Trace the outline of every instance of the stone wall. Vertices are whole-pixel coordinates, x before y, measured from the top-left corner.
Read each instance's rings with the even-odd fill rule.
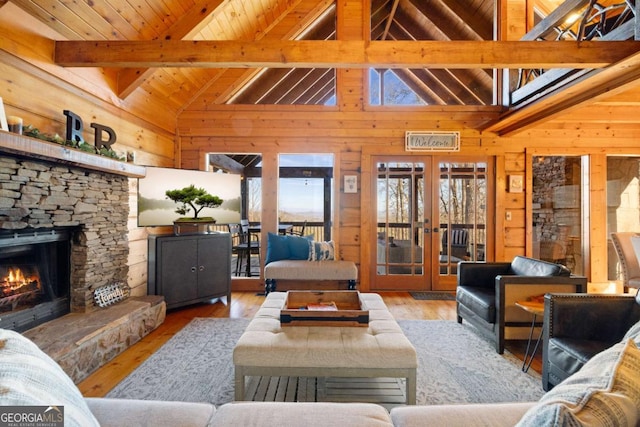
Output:
[[[126,282],[128,273],[128,223],[129,207],[128,178],[124,176],[85,170],[56,163],[23,159],[6,155],[0,155],[0,231],[30,228],[39,229],[49,229],[55,227],[77,227],[72,246],[71,312],[86,312],[95,310],[92,291],[100,286],[116,282]]]

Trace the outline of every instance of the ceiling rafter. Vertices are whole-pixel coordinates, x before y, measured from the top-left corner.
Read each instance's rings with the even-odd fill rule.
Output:
[[[380,35],[380,40],[386,40],[388,36],[390,28],[395,18],[396,13],[397,11],[399,0],[393,0],[390,13],[386,19],[385,26],[381,36]]]
[[[158,39],[169,40],[181,40],[185,38],[190,38],[202,30],[208,23],[208,19],[224,0],[198,0],[189,10],[186,14],[182,16],[166,31]],[[120,98],[125,98],[131,93],[155,71],[153,69],[145,68],[127,68],[120,71],[117,76],[117,93]]]
[[[459,88],[458,92],[463,90],[467,95],[465,98],[469,103],[482,105],[491,103],[493,95],[493,83],[492,78],[481,70],[473,69],[439,69],[429,70],[421,69],[420,73],[424,73],[432,78],[438,83],[440,91],[453,94],[451,87]],[[427,36],[417,28],[408,29],[403,27],[398,29],[399,33],[394,31],[394,39],[410,39],[415,40],[415,37],[423,38]],[[459,100],[455,102],[465,105],[468,103]],[[414,69],[410,69],[413,74],[419,73]],[[436,78],[436,74],[441,77]],[[443,38],[447,37],[443,34]],[[474,98],[477,102],[473,102]]]
[[[457,0],[440,0],[436,3],[442,8],[443,12],[452,15],[459,17],[461,23],[467,27],[469,31],[475,33],[479,40],[493,40],[493,25],[486,25],[486,23],[483,14],[469,8],[469,2]],[[422,5],[422,3],[417,1],[418,5]]]
[[[313,38],[318,29],[323,27],[327,21],[334,20],[335,12],[335,5],[332,0],[303,0],[297,1],[294,9],[290,3],[286,16],[280,15],[276,26],[273,22],[262,35],[264,40],[293,40],[303,36]],[[256,96],[260,97],[261,90],[257,88],[257,82],[264,78],[270,70],[263,68],[246,70],[242,75],[241,84],[230,85],[218,92],[218,96],[210,101],[214,103],[235,103],[245,98],[242,93],[257,92]],[[233,68],[223,71],[227,75],[240,75],[239,71]],[[330,35],[324,35],[323,38],[335,37],[335,24],[330,31]],[[208,87],[199,93],[198,98],[203,95],[209,95]],[[187,103],[190,105],[195,102],[197,98],[193,98]]]

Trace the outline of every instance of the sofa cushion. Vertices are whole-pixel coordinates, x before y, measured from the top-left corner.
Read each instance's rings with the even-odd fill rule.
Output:
[[[565,372],[576,372],[589,360],[597,354],[612,346],[615,343],[583,339],[567,338],[551,338],[548,342],[547,354],[549,362],[560,369]]]
[[[491,323],[496,323],[496,300],[494,288],[472,287],[458,286],[456,290],[456,301],[461,305],[467,307],[486,322]]]
[[[253,426],[272,427],[300,426],[311,427],[344,426],[393,427],[388,413],[382,406],[370,403],[287,402],[237,402],[223,405],[216,411],[210,426],[221,427]]]
[[[581,369],[543,396],[537,404],[527,412],[517,425],[521,427],[546,425],[635,426],[640,422],[640,363],[640,351],[632,340],[616,344],[593,357]]]
[[[493,427],[506,426],[511,427],[519,421],[529,408],[535,405],[535,402],[511,402],[507,403],[477,404],[417,405],[392,407],[390,414],[394,427],[421,427],[425,426],[434,427],[471,426],[489,426]]]
[[[570,270],[565,266],[537,259],[520,256],[516,256],[511,263],[511,274],[522,276],[570,276]]]
[[[127,399],[97,398],[87,398],[86,401],[92,412],[99,421],[101,427],[143,426],[164,427],[198,427],[207,426],[215,411],[215,406],[209,403],[179,402]]]
[[[0,406],[18,405],[23,406],[62,406],[64,410],[64,416],[65,426],[76,426],[81,427],[100,426],[89,409],[82,395],[71,379],[56,362],[38,348],[34,343],[15,331],[0,329]]]

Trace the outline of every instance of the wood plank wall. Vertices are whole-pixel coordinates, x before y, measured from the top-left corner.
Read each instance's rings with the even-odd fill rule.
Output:
[[[99,70],[85,69],[68,70],[55,66],[52,61],[53,45],[51,38],[59,38],[39,22],[8,2],[0,10],[0,93],[7,115],[16,115],[23,118],[25,124],[32,124],[44,133],[65,135],[66,120],[62,110],[71,110],[83,119],[85,131],[84,137],[87,142],[95,142],[89,123],[96,122],[113,128],[117,135],[117,141],[113,148],[118,152],[134,151],[137,164],[163,166],[173,166],[175,154],[175,126],[176,114],[159,105],[154,105],[145,94],[135,94],[125,102],[115,97],[109,76]],[[129,284],[134,295],[146,295],[147,267],[147,229],[137,227],[137,179],[130,179],[130,194],[129,233],[130,246],[129,265]]]
[[[265,159],[265,187],[263,191],[263,220],[273,228],[277,220],[277,154],[329,152],[336,156],[336,211],[339,216],[335,228],[341,258],[362,263],[361,254],[374,243],[361,233],[362,210],[369,208],[364,194],[343,194],[341,177],[348,175],[362,176],[364,151],[403,155],[405,130],[453,130],[462,132],[462,156],[494,156],[496,165],[495,228],[495,251],[488,259],[505,260],[527,252],[531,236],[525,194],[515,194],[506,192],[506,180],[509,174],[525,174],[528,186],[532,177],[527,175],[527,157],[538,154],[603,156],[598,160],[601,166],[605,154],[640,155],[640,127],[635,119],[640,113],[631,103],[640,99],[637,91],[619,95],[608,102],[569,112],[546,123],[505,138],[474,130],[498,114],[497,107],[449,107],[379,108],[367,106],[365,73],[361,70],[344,69],[337,72],[338,104],[334,107],[209,105],[196,101],[181,115],[142,93],[134,93],[124,101],[116,97],[112,76],[100,70],[63,69],[52,64],[51,32],[36,20],[25,17],[14,19],[4,14],[10,3],[0,8],[0,93],[9,114],[18,114],[45,132],[64,133],[62,109],[70,109],[89,122],[95,121],[113,127],[118,134],[118,147],[135,150],[138,164],[203,169],[206,152],[262,153]],[[136,185],[131,181],[130,248],[130,281],[142,293],[146,280],[146,236],[151,230],[137,228],[135,207]],[[594,208],[590,211],[592,252],[590,267],[593,281],[606,281],[602,268],[606,253],[606,217]],[[340,0],[338,16],[349,16],[338,23],[339,37],[357,39],[367,32],[362,10],[368,7],[368,1]],[[606,168],[599,167],[589,175],[597,190],[606,187]],[[260,289],[259,280],[245,284],[240,280],[233,289]],[[507,209],[513,214],[510,221],[504,220]]]

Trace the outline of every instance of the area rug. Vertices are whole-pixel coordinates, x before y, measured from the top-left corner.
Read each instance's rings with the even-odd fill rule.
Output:
[[[496,353],[492,344],[475,333],[472,327],[452,321],[403,320],[398,322],[417,351],[419,367],[417,374],[417,404],[478,403],[537,400],[544,394],[539,376],[532,371],[525,373],[520,370],[521,362],[506,352],[504,356]],[[234,396],[232,350],[249,321],[244,319],[195,318],[112,390],[106,397],[136,399],[182,401],[204,401],[219,405],[232,401]]]
[[[410,292],[411,296],[416,300],[455,300],[455,293],[445,292]]]

